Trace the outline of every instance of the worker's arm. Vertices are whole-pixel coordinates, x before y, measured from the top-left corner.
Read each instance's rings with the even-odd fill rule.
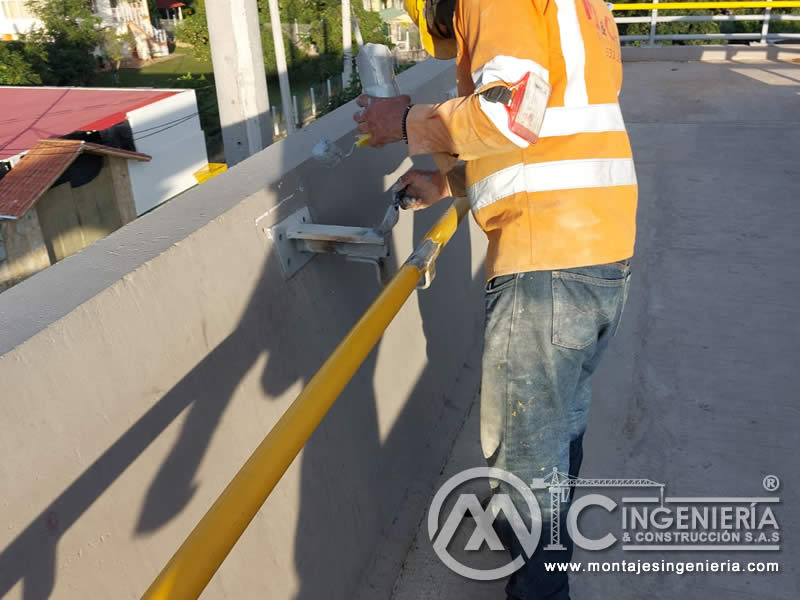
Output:
[[[455,15],[454,27],[463,43],[459,55],[468,57],[476,93],[437,104],[413,106],[405,119],[410,155],[443,152],[456,155],[464,161],[529,146],[527,142],[510,130],[507,111],[504,105],[487,100],[479,94],[492,86],[515,84],[529,72],[548,82],[548,63],[546,47],[547,34],[543,17],[537,12],[533,2],[510,2],[506,0],[474,0],[470,2],[459,2]]]
[[[400,193],[402,198],[400,205],[403,209],[418,210],[428,208],[443,199],[449,197],[466,197],[466,190],[465,163],[458,163],[447,171],[412,170],[403,175],[393,186],[394,193]]]

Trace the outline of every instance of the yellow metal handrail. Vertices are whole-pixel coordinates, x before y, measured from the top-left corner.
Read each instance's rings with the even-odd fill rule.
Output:
[[[779,0],[771,1],[759,0],[761,1],[724,1],[682,2],[642,3],[612,3],[612,7],[613,11],[633,11],[656,10],[689,10],[712,9],[734,9],[757,8],[796,8],[800,7],[800,2]]]
[[[142,597],[147,600],[197,599],[248,525],[336,399],[380,338],[386,328],[414,290],[422,276],[428,276],[441,249],[451,238],[469,207],[466,198],[458,198],[448,209],[425,236],[420,244],[301,392],[189,535]]]

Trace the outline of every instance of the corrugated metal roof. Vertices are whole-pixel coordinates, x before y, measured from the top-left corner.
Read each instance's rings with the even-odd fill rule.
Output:
[[[0,161],[31,149],[41,139],[63,136],[76,131],[87,131],[102,130],[124,121],[128,112],[176,94],[181,91],[121,89],[24,87],[2,86],[0,90],[0,104],[3,108],[0,118]]]
[[[148,161],[152,158],[148,155],[77,140],[40,140],[0,182],[0,219],[18,219],[25,215],[39,199],[77,158],[83,152],[112,156],[142,161]]]

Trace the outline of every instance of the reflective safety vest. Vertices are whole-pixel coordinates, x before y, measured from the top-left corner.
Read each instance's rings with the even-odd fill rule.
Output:
[[[517,272],[566,268],[624,260],[633,254],[637,197],[637,180],[629,141],[618,102],[623,77],[618,32],[611,13],[602,0],[459,0],[453,21],[458,43],[457,72],[459,97],[437,105],[415,105],[408,114],[407,127],[410,154],[446,152],[466,161],[467,192],[475,219],[488,236],[487,278]],[[530,73],[549,83],[551,89],[537,143],[531,144],[510,130],[507,106],[480,95],[493,86],[512,85]]]

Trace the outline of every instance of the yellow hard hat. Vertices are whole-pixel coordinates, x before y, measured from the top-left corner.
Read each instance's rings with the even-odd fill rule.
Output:
[[[419,28],[420,36],[423,47],[432,57],[439,59],[450,59],[456,57],[457,53],[457,47],[455,39],[447,39],[437,36],[435,32],[431,32],[428,25],[425,8],[426,0],[405,0],[405,4],[406,10],[410,17]]]

